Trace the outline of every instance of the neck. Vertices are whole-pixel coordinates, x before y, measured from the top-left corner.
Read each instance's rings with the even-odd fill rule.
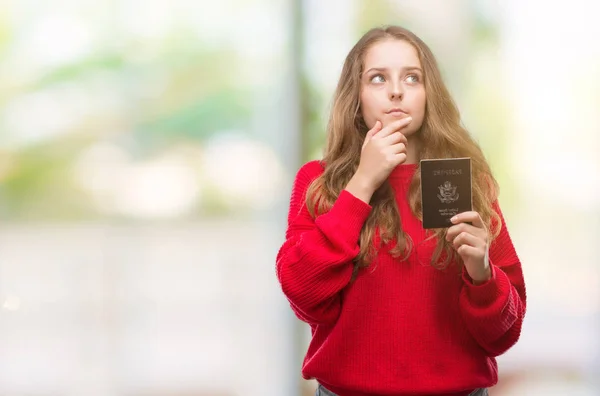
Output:
[[[419,137],[414,135],[407,138],[407,146],[406,144],[407,152],[407,158],[404,164],[417,164],[419,161],[419,155],[421,143]]]

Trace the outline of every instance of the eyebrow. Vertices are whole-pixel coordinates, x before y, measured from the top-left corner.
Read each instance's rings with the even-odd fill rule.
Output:
[[[414,66],[408,66],[401,68],[404,71],[408,71],[417,70],[421,72],[422,72],[422,69],[420,67]],[[375,68],[371,68],[365,72],[365,74],[370,72],[373,71],[377,71],[384,72],[388,70],[387,68],[373,67]]]

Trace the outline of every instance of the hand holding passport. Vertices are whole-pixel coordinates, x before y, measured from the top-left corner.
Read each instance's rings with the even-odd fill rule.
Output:
[[[456,214],[472,210],[472,203],[471,162],[470,158],[451,158],[447,159],[429,159],[420,161],[422,205],[423,211],[423,225],[424,229],[439,228],[446,228],[452,226],[450,219]]]

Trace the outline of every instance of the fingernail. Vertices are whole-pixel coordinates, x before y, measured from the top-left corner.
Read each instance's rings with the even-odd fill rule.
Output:
[[[451,222],[454,223],[458,220],[457,216],[455,216],[451,218]]]

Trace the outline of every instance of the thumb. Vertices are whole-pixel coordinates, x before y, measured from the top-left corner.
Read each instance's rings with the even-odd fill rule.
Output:
[[[378,119],[375,124],[373,128],[367,132],[363,145],[363,148],[375,134],[382,130],[382,124]]]

